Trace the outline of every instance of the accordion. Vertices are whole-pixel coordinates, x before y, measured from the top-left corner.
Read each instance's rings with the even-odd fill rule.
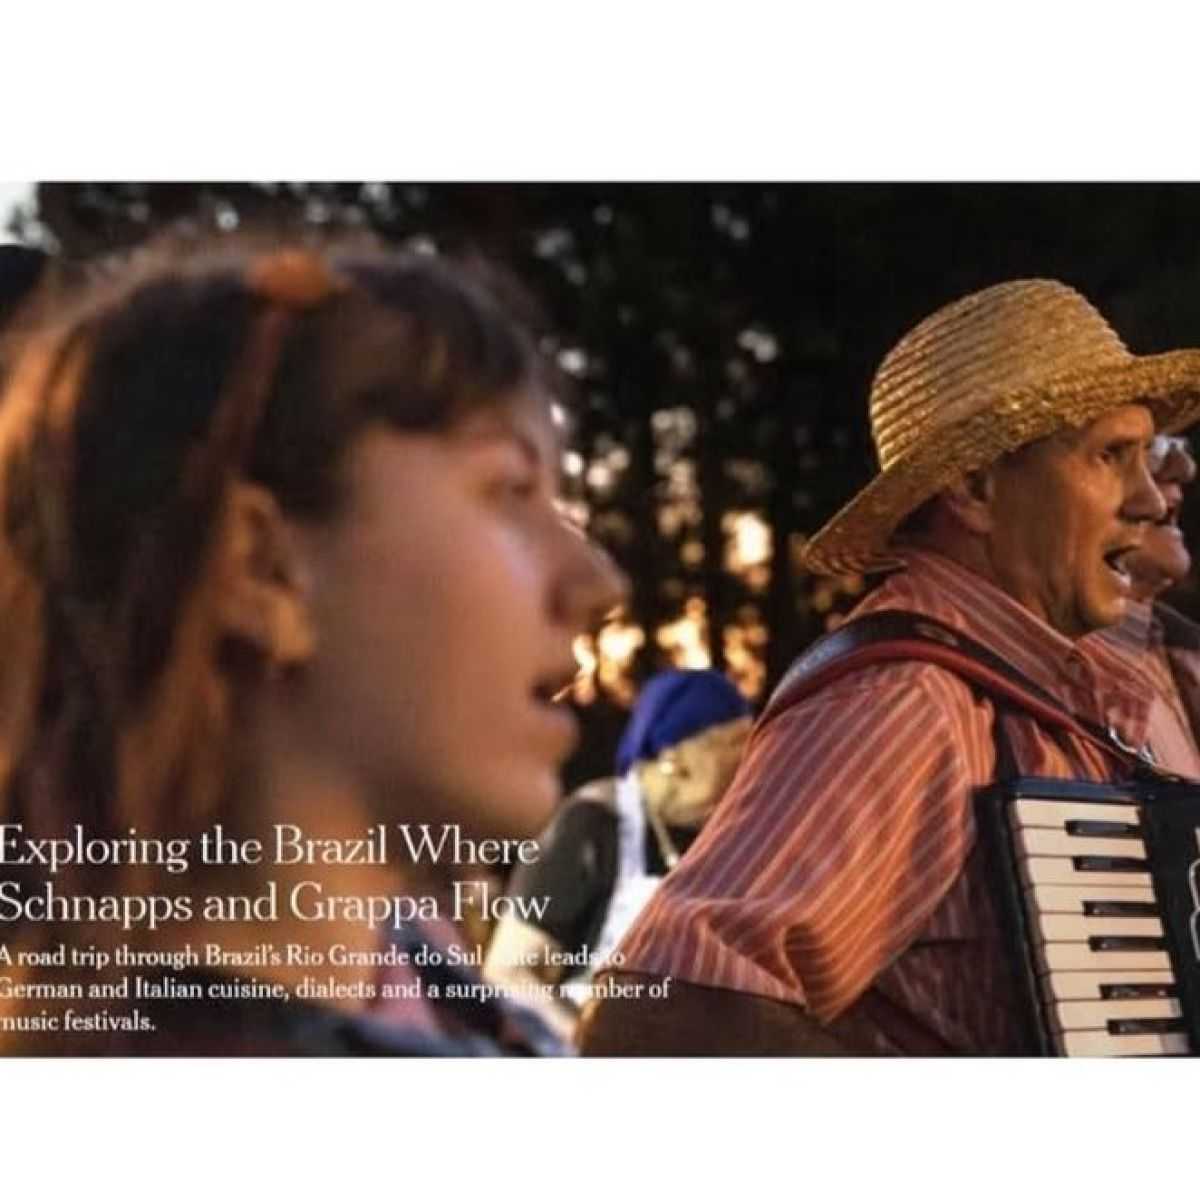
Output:
[[[1067,1056],[1186,1055],[1200,1053],[1200,786],[1171,780],[1143,780],[1121,786],[1025,777],[990,786],[976,796],[979,828],[1000,899],[1001,929],[1014,963],[1018,991],[1024,997],[1029,1053]]]

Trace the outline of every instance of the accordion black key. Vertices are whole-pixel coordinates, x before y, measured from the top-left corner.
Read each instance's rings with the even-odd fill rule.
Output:
[[[1105,785],[1026,777],[989,787],[977,796],[979,827],[1001,902],[1002,929],[1026,1012],[1029,1053],[1069,1056],[1192,1055],[1200,1048],[1200,786],[1155,780],[1126,785]]]

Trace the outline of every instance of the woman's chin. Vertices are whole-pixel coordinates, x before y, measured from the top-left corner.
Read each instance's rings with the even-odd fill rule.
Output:
[[[535,838],[546,826],[563,794],[557,772],[548,769],[537,772],[510,771],[506,776],[494,776],[486,793],[481,790],[480,799],[488,796],[479,824],[487,836],[510,838]]]

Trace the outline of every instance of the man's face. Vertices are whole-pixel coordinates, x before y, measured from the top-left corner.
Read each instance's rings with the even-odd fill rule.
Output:
[[[1129,564],[1134,583],[1134,594],[1137,599],[1147,601],[1174,585],[1182,582],[1190,570],[1191,560],[1179,524],[1179,516],[1185,488],[1196,476],[1196,464],[1185,439],[1161,436],[1154,438],[1151,456],[1151,467],[1154,479],[1167,507],[1166,515],[1147,529],[1141,549],[1131,557]]]
[[[1141,545],[1147,525],[1162,518],[1167,508],[1150,475],[1147,455],[1155,431],[1149,410],[1140,405],[1127,405],[1104,415],[1081,430],[1067,430],[1018,451],[991,468],[989,556],[995,578],[1007,592],[1059,632],[1074,639],[1123,619],[1133,590],[1127,557]]]

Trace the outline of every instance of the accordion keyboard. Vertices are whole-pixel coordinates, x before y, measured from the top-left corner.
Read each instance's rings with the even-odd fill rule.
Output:
[[[1021,899],[1042,1008],[1043,1025],[1056,1053],[1069,1056],[1174,1055],[1189,1054],[1189,1041],[1150,868],[1139,806],[1134,802],[1095,802],[1018,797],[1008,805],[1011,843],[1020,879]]]

